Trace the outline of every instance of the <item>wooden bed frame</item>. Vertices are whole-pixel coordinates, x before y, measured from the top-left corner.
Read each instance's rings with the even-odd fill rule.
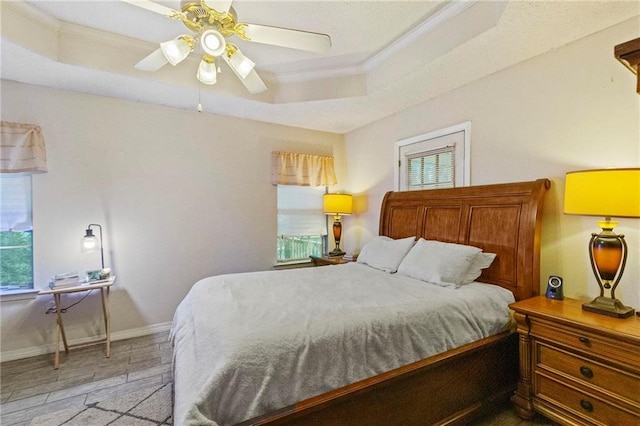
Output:
[[[471,420],[491,410],[496,403],[506,401],[516,388],[518,377],[518,354],[517,335],[510,329],[502,333],[297,403],[274,413],[247,421],[241,424],[272,425],[346,425],[350,424],[391,425],[467,424]],[[539,294],[539,250],[543,198],[551,182],[545,178],[537,181],[435,190],[387,193],[382,202],[379,233],[394,238],[416,236],[428,239],[472,245],[497,254],[496,260],[477,280],[499,285],[512,291],[518,301]]]

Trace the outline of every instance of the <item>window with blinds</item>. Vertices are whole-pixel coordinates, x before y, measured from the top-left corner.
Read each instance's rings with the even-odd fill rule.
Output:
[[[0,126],[0,286],[0,294],[16,294],[33,289],[33,241],[32,218],[32,175],[46,172],[47,168],[45,143],[40,126],[32,124],[1,121]]]
[[[396,142],[394,156],[397,166],[394,172],[395,190],[402,191],[432,189],[447,188],[470,185],[470,122],[466,122],[431,132],[410,137]]]
[[[323,196],[326,191],[326,187],[315,187],[291,185],[277,185],[277,263],[284,263],[302,261],[308,261],[310,255],[322,256],[326,230],[326,217],[323,213]]]
[[[450,188],[455,186],[455,146],[447,146],[438,149],[417,153],[410,154],[406,157],[407,165],[407,189],[412,190],[445,188]]]
[[[33,289],[33,246],[32,221],[31,176],[15,176],[3,174],[0,178],[0,196],[1,200],[0,209],[0,291]]]

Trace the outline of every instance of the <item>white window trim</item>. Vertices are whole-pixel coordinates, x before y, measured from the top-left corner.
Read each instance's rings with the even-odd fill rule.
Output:
[[[465,153],[463,161],[463,186],[468,186],[471,184],[470,175],[470,144],[471,122],[467,121],[459,124],[424,134],[417,135],[406,139],[400,140],[395,143],[394,154],[394,190],[399,192],[400,184],[400,167],[398,167],[400,160],[400,150],[404,146],[437,138],[455,133],[464,132],[464,151]]]
[[[6,290],[0,292],[0,303],[22,300],[26,300],[35,299],[40,291],[40,289],[33,288],[35,289]]]

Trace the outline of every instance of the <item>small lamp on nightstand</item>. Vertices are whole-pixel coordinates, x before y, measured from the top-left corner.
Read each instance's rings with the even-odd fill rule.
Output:
[[[344,194],[332,193],[334,194],[325,194],[323,200],[323,211],[326,215],[330,215],[334,216],[333,231],[336,246],[329,254],[329,256],[340,256],[345,254],[345,252],[341,250],[339,246],[342,230],[342,225],[340,219],[341,216],[346,215],[350,215],[352,212],[352,195]]]
[[[615,290],[619,283],[625,267],[627,256],[627,245],[623,236],[612,231],[619,223],[610,219],[614,217],[636,218],[640,217],[640,168],[630,168],[628,169],[605,169],[570,172],[566,174],[565,189],[564,214],[603,216],[605,221],[597,221],[602,230],[599,234],[593,233],[589,245],[589,253],[593,271],[600,288],[600,295],[591,302],[582,305],[584,310],[618,318],[625,318],[634,314],[634,309],[623,305],[621,301],[615,298]],[[605,296],[605,289],[609,292],[611,296]]]
[[[85,232],[85,236],[81,239],[81,253],[88,253],[100,250],[102,271],[105,271],[103,247],[102,228],[100,224],[89,224]],[[92,227],[98,227],[99,229],[100,238],[96,237],[93,233]]]

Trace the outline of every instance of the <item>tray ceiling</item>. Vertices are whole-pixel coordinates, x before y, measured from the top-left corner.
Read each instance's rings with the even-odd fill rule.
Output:
[[[256,63],[256,69],[269,88],[266,93],[250,95],[228,69],[224,69],[215,86],[199,85],[195,76],[199,60],[190,58],[174,67],[168,65],[154,73],[135,70],[133,65],[157,48],[159,43],[188,32],[182,23],[118,1],[41,1],[1,2],[2,79],[196,111],[199,98],[205,112],[338,133],[345,133],[518,63],[640,14],[640,3],[636,1],[545,1],[541,2],[435,1],[252,1],[234,0],[233,5],[240,21],[292,28],[330,34],[333,48],[325,55],[260,44],[237,41],[243,52]],[[163,5],[179,9],[179,1],[159,1]]]

